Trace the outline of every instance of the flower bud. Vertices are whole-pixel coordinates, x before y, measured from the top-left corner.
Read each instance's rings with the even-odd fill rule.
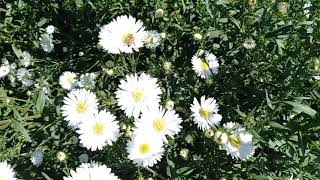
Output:
[[[278,5],[278,11],[284,14],[287,13],[289,6],[290,5],[286,2],[280,2]]]
[[[197,56],[202,56],[203,55],[205,51],[201,49],[199,49],[196,53]]]
[[[210,137],[214,136],[215,133],[214,132],[212,129],[208,129],[205,131],[205,136],[208,138],[212,138]]]
[[[164,39],[167,37],[165,32],[162,32],[160,35],[161,38]]]
[[[174,106],[174,102],[172,100],[168,100],[167,102],[166,100],[165,108],[169,110],[172,110]]]
[[[195,33],[193,36],[194,40],[196,40],[197,41],[202,39],[202,35],[199,33]]]
[[[164,61],[163,67],[166,71],[170,71],[172,67],[172,63],[167,61],[165,63]]]
[[[180,155],[183,159],[187,159],[189,154],[189,150],[186,148],[184,148],[180,150]]]
[[[185,138],[185,141],[190,144],[193,144],[194,139],[193,138],[191,135],[187,135]]]
[[[222,145],[227,143],[228,141],[228,135],[225,133],[220,131],[216,131],[218,132],[215,132],[214,137],[214,141],[219,144]]]
[[[164,14],[164,13],[163,9],[157,9],[155,12],[155,17],[158,18],[163,16]]]
[[[65,160],[66,158],[66,154],[64,152],[60,151],[59,151],[56,156],[59,161],[61,162]]]

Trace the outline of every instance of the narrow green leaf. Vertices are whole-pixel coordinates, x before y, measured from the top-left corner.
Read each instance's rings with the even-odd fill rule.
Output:
[[[296,110],[296,111],[300,111],[313,117],[314,116],[316,115],[317,111],[313,109],[309,106],[304,104],[299,103],[301,102],[285,101],[285,103],[286,103],[293,106]]]
[[[53,179],[49,177],[46,173],[42,172],[41,171],[42,176],[47,180],[53,180]]]
[[[36,110],[41,113],[42,113],[43,109],[44,109],[45,103],[46,98],[44,92],[42,91],[40,91],[38,95],[37,101],[36,104]]]
[[[32,142],[31,137],[30,137],[28,132],[26,128],[25,130],[25,127],[19,122],[15,120],[12,121],[13,128],[14,128],[20,132],[21,132],[24,137],[25,137],[26,141],[31,142]]]
[[[275,128],[282,129],[291,130],[289,128],[282,125],[276,122],[269,122],[269,125]]]
[[[48,20],[45,18],[42,19],[37,23],[38,27],[42,27],[43,25],[47,23]]]
[[[11,45],[14,52],[18,59],[19,58],[22,56],[22,51],[19,49],[13,44]]]

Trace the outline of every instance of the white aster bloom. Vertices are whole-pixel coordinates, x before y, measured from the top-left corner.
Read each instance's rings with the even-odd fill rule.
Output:
[[[160,161],[164,153],[163,143],[162,138],[156,135],[139,133],[140,134],[134,134],[133,138],[127,143],[127,151],[129,155],[129,159],[133,161],[136,165],[146,167],[151,167],[159,161]]]
[[[215,99],[214,98],[210,98],[206,99],[205,96],[202,96],[200,100],[200,104],[196,98],[194,98],[193,104],[191,107],[191,111],[193,112],[192,116],[199,129],[204,130],[210,129],[209,128],[219,124],[222,119],[222,115],[218,114],[219,109]]]
[[[12,169],[10,164],[8,164],[5,160],[4,162],[0,162],[0,180],[16,180],[15,175],[14,171],[13,173],[13,169]]]
[[[59,83],[64,89],[69,90],[73,89],[78,86],[78,84],[76,78],[77,75],[73,72],[67,71],[65,72],[61,73],[63,74],[59,77]]]
[[[143,46],[146,32],[145,34],[143,23],[139,20],[137,21],[133,16],[127,16],[123,15],[118,17],[108,24],[103,26],[99,34],[99,39],[100,37],[99,43],[103,48],[105,50],[113,54],[118,54],[123,52],[126,53],[133,53],[133,50],[137,51]]]
[[[0,78],[2,78],[8,75],[10,71],[10,65],[1,65],[0,68]]]
[[[44,51],[49,53],[53,51],[54,47],[53,40],[52,41],[52,36],[48,34],[45,33],[40,35],[42,36],[39,38],[40,42],[40,44],[42,48]]]
[[[233,158],[238,158],[241,160],[245,160],[252,156],[254,154],[255,150],[255,148],[253,144],[253,136],[250,134],[246,132],[244,128],[240,128],[236,130],[231,132],[230,136],[229,134],[228,142],[225,146],[224,144],[225,149],[229,155],[230,154]]]
[[[24,68],[21,68],[17,70],[17,78],[20,82],[21,80],[22,85],[26,87],[29,87],[33,85],[34,83],[35,82],[31,79],[33,79],[33,75],[28,69]]]
[[[142,73],[140,76],[136,74],[127,75],[125,80],[121,80],[118,90],[116,92],[116,97],[119,105],[121,109],[125,111],[125,113],[128,117],[132,117],[138,118],[141,111],[145,109],[159,106],[161,90],[157,83],[157,79],[150,76],[148,74]]]
[[[197,55],[195,55],[192,57],[192,61],[193,69],[196,73],[199,76],[204,79],[208,78],[209,77],[213,75],[211,74],[216,74],[218,73],[219,63],[216,56],[214,54],[210,53],[207,52],[203,58]]]
[[[78,125],[86,120],[91,120],[91,119],[93,115],[97,110],[98,105],[96,95],[93,93],[84,89],[78,89],[72,91],[68,93],[67,97],[64,97],[64,104],[61,109],[62,109],[62,114],[68,122],[70,126],[75,128],[79,126]]]
[[[79,125],[79,130],[76,132],[80,135],[79,139],[83,146],[93,151],[97,150],[102,150],[104,146],[109,145],[110,145],[118,139],[120,131],[118,123],[118,121],[115,121],[116,117],[109,112],[104,111],[96,112],[92,118],[87,121],[85,121]]]
[[[53,34],[55,30],[55,27],[53,25],[49,25],[48,27],[47,25],[46,32],[48,34]]]
[[[144,42],[146,47],[150,49],[153,49],[160,45],[161,41],[161,37],[159,33],[155,31],[147,31],[146,38],[145,37],[145,42]]]
[[[41,150],[37,150],[33,152],[30,159],[33,165],[38,167],[39,166],[42,164],[43,160],[43,152]]]
[[[182,120],[174,110],[166,110],[161,107],[156,107],[158,108],[154,108],[142,111],[141,118],[136,120],[135,125],[136,127],[136,131],[140,131],[149,130],[151,134],[155,134],[163,139],[166,144],[167,140],[166,135],[174,139],[174,135],[178,134],[182,128],[181,124]]]
[[[111,174],[111,169],[104,165],[100,165],[95,163],[90,164],[86,163],[87,164],[81,164],[81,166],[77,168],[75,169],[77,170],[71,170],[70,172],[70,176],[66,177],[64,177],[64,180],[99,180],[103,179],[110,180],[119,180],[119,178],[112,173]]]

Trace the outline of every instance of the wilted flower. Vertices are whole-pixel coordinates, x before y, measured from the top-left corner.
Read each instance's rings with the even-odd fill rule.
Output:
[[[30,66],[32,62],[32,58],[33,60],[32,56],[27,52],[26,51],[22,52],[22,57],[21,55],[20,61],[21,65],[25,67],[26,68]]]
[[[80,76],[80,80],[79,85],[81,88],[89,89],[88,90],[96,88],[95,87],[95,82],[96,84],[95,80],[97,77],[98,76],[94,73],[85,73],[87,74],[83,74]]]
[[[247,49],[253,49],[257,46],[256,45],[255,41],[251,38],[246,38],[242,45],[244,46],[242,47],[245,47]]]
[[[4,77],[8,75],[10,71],[10,66],[8,65],[1,65],[0,68],[0,78]]]
[[[286,2],[280,2],[278,5],[278,11],[282,13],[287,13],[289,6],[290,5]]]
[[[34,81],[32,80],[33,76],[33,75],[30,71],[25,68],[21,68],[17,70],[17,78],[20,82],[21,80],[22,85],[26,87],[29,87],[33,85]]]
[[[49,25],[48,27],[47,25],[46,32],[48,34],[53,34],[55,30],[55,27],[51,25]]]
[[[44,51],[49,53],[53,51],[54,47],[53,40],[52,41],[52,36],[48,34],[45,33],[40,35],[42,36],[39,38],[40,42],[40,44],[42,48]]]
[[[87,163],[89,159],[89,156],[86,154],[81,154],[78,158],[81,164],[82,163]]]
[[[30,161],[31,159],[31,161],[34,166],[38,166],[42,164],[43,160],[43,152],[41,150],[37,150],[33,152]]]

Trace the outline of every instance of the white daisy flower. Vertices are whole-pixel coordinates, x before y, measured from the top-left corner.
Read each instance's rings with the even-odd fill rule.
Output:
[[[39,166],[42,164],[43,160],[43,152],[41,150],[37,150],[33,152],[31,156],[31,159],[30,159],[33,165],[38,167]]]
[[[153,49],[160,45],[161,41],[161,37],[159,33],[155,31],[147,31],[146,38],[145,37],[145,42],[144,42],[146,47],[150,49]]]
[[[133,53],[133,50],[137,51],[143,46],[146,32],[145,33],[143,23],[139,20],[137,21],[133,16],[127,16],[123,15],[118,17],[108,24],[103,26],[99,34],[99,39],[100,37],[99,43],[103,48],[105,50],[113,54],[118,54],[123,52],[126,53]]]
[[[61,109],[62,109],[62,114],[68,122],[70,126],[76,128],[80,123],[85,121],[86,120],[91,120],[91,119],[93,115],[97,110],[98,105],[96,95],[93,93],[84,89],[78,89],[72,91],[68,93],[67,97],[64,97],[64,104]]]
[[[17,70],[17,78],[20,82],[21,80],[22,85],[26,87],[29,87],[33,85],[34,83],[35,82],[31,79],[33,79],[33,75],[28,69],[24,68],[21,68]]]
[[[229,134],[228,142],[225,146],[224,144],[225,149],[229,155],[230,154],[233,158],[238,158],[242,160],[246,160],[247,159],[253,155],[255,151],[255,148],[253,144],[253,136],[250,134],[246,132],[244,128],[240,128],[236,130],[231,132],[230,136]]]
[[[215,99],[214,98],[210,98],[206,99],[205,96],[202,96],[200,100],[200,104],[196,98],[194,98],[193,104],[191,107],[191,111],[193,112],[192,116],[199,129],[204,130],[210,129],[209,128],[219,124],[222,119],[222,115],[218,114],[219,109]]]
[[[127,143],[127,151],[129,154],[129,159],[133,161],[136,165],[146,167],[151,167],[159,161],[160,161],[162,157],[164,152],[163,143],[162,138],[156,135],[146,134],[138,133],[140,134],[134,134],[133,138]]]
[[[90,120],[86,121],[85,121],[79,125],[79,130],[76,132],[81,135],[80,136],[79,138],[84,147],[93,151],[97,150],[102,150],[104,146],[109,145],[110,145],[118,139],[120,131],[119,126],[117,121],[115,121],[116,117],[109,112],[104,111],[97,112]]]
[[[46,31],[47,35],[48,33],[49,35],[54,33],[55,29],[56,28],[52,25],[48,25],[50,26],[47,26]]]
[[[5,160],[4,162],[0,162],[0,180],[16,180],[15,175],[14,171],[13,173],[13,169],[12,169],[10,164],[8,164]]]
[[[138,118],[141,111],[145,109],[159,106],[161,90],[157,83],[157,79],[149,76],[148,74],[143,73],[139,76],[136,74],[127,75],[125,80],[121,80],[118,90],[116,92],[116,97],[118,101],[118,104],[122,110],[124,110],[126,115],[129,117],[133,117]]]
[[[70,176],[66,177],[64,177],[64,180],[101,180],[101,178],[109,180],[119,180],[119,178],[112,173],[111,174],[111,169],[104,165],[101,165],[94,163],[90,164],[83,164],[75,170],[71,170],[70,172]]]
[[[0,78],[2,78],[8,75],[10,71],[10,65],[1,65],[0,68]]]
[[[64,72],[63,72],[61,76],[59,78],[59,83],[64,89],[69,90],[74,89],[78,84],[76,78],[77,75],[73,72],[68,71]]]
[[[195,55],[192,58],[192,62],[193,68],[197,75],[204,79],[208,78],[209,77],[213,75],[211,74],[217,74],[218,72],[219,63],[215,55],[211,53],[206,53],[203,59],[201,56]]]
[[[49,53],[53,51],[54,47],[53,40],[52,41],[52,36],[48,34],[45,33],[40,35],[42,36],[39,38],[40,42],[40,44],[42,48],[44,51]]]
[[[137,131],[146,129],[151,131],[151,134],[156,134],[161,137],[164,141],[166,144],[167,142],[166,135],[167,135],[172,138],[173,138],[173,136],[179,133],[182,127],[180,124],[182,120],[174,110],[166,110],[161,107],[157,108],[154,108],[143,111],[142,110],[141,118],[136,120],[135,126]]]

